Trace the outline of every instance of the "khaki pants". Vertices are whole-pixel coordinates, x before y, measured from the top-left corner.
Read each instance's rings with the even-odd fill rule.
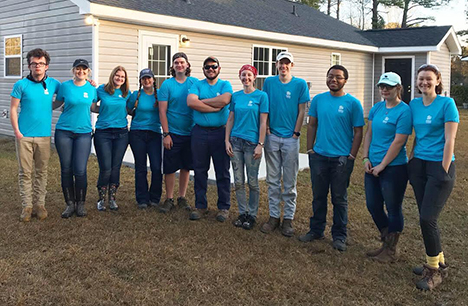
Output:
[[[23,207],[33,207],[33,203],[36,205],[45,205],[45,199],[46,193],[48,164],[50,155],[50,137],[24,137],[20,139],[16,139],[16,149],[19,168],[19,189]],[[34,184],[32,181],[33,168],[34,170]]]

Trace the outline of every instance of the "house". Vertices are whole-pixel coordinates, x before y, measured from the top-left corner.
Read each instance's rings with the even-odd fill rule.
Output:
[[[296,1],[280,0],[157,0],[140,1],[106,0],[4,0],[0,2],[0,115],[0,134],[13,135],[8,117],[11,90],[14,83],[28,73],[26,55],[29,50],[39,47],[48,50],[52,59],[48,75],[63,81],[71,78],[71,65],[76,58],[85,58],[92,64],[93,78],[100,83],[106,83],[112,69],[118,64],[125,66],[130,76],[132,90],[137,88],[139,70],[148,66],[154,71],[159,85],[169,76],[170,56],[180,50],[187,54],[192,65],[193,76],[202,78],[202,62],[209,54],[218,57],[222,68],[220,77],[231,81],[234,89],[239,90],[238,70],[243,64],[252,63],[260,70],[257,85],[260,89],[265,78],[276,73],[274,63],[276,54],[282,50],[288,50],[295,55],[295,66],[293,74],[306,80],[310,86],[311,95],[326,91],[325,78],[327,69],[333,64],[341,64],[349,68],[350,76],[346,90],[362,101],[366,115],[374,103],[380,99],[375,85],[380,75],[385,71],[396,71],[402,76],[405,90],[403,99],[407,102],[418,94],[414,88],[416,70],[423,62],[439,65],[446,88],[444,94],[450,94],[450,56],[461,53],[460,44],[452,27],[448,26],[401,29],[362,31]],[[54,124],[60,113],[54,112]]]

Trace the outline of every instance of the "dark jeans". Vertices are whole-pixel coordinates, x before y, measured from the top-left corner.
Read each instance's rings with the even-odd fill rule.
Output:
[[[367,207],[376,225],[381,233],[384,228],[388,228],[388,232],[402,232],[404,224],[402,209],[402,204],[408,180],[407,169],[407,165],[388,166],[376,177],[371,174],[365,173],[365,183],[366,201]],[[385,212],[384,203],[388,214]]]
[[[75,200],[84,201],[86,196],[87,184],[87,164],[90,153],[91,145],[91,133],[75,133],[66,130],[56,129],[55,134],[55,145],[59,156],[61,169],[61,181],[62,189],[72,189],[75,195]]]
[[[331,199],[333,206],[333,217],[332,236],[334,240],[339,239],[346,240],[347,234],[348,209],[347,190],[351,174],[353,170],[354,161],[345,156],[335,157],[327,157],[315,153],[309,155],[309,163],[311,174],[313,197],[312,208],[313,206],[313,215],[310,219],[310,231],[318,235],[322,236],[324,232],[326,224],[327,208],[327,201],[329,189],[331,189]]]
[[[94,136],[94,144],[99,165],[100,170],[97,185],[98,188],[107,186],[111,184],[118,186],[120,182],[120,170],[122,163],[128,144],[128,128],[110,128],[108,129],[96,129]]]
[[[420,224],[426,250],[426,254],[431,257],[439,255],[442,250],[440,239],[440,235],[437,223],[440,214],[453,188],[455,180],[455,163],[452,162],[447,173],[442,166],[442,162],[437,162],[422,160],[414,157],[408,164],[409,179],[414,191],[419,211],[420,219]]]
[[[129,134],[129,142],[134,156],[135,168],[135,191],[136,199],[139,204],[149,204],[149,202],[159,203],[162,191],[162,171],[161,167],[162,163],[162,141],[161,134],[148,130],[131,130]],[[151,173],[151,184],[148,189],[147,170],[147,158],[149,157]]]
[[[194,205],[199,209],[206,209],[208,204],[206,195],[208,178],[208,171],[210,167],[210,161],[212,157],[215,170],[218,195],[217,208],[229,210],[230,206],[230,175],[229,171],[230,163],[230,159],[226,152],[224,139],[225,135],[225,127],[213,128],[206,128],[195,125],[192,131],[191,143],[195,181],[194,187],[196,200]]]

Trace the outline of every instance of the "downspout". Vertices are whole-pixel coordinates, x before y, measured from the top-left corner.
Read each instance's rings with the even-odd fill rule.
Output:
[[[99,86],[99,20],[95,19],[93,24],[92,27],[92,78]],[[95,113],[91,113],[91,121],[93,129],[94,132],[94,130],[97,119],[97,114]],[[95,153],[94,143],[91,149],[91,153]]]
[[[373,53],[373,58],[372,81],[372,106],[374,106],[375,92],[375,88],[373,84],[374,84],[375,78],[375,53]]]

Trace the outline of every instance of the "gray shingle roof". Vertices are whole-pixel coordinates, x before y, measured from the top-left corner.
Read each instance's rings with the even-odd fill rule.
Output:
[[[437,45],[450,27],[432,27],[390,30],[380,30],[362,31],[348,24],[338,20],[308,6],[286,0],[143,0],[88,0],[93,3],[152,13],[235,26],[280,33],[304,36],[363,45],[383,47],[390,46],[396,47],[401,46],[422,46]],[[292,14],[294,4],[298,17]]]

